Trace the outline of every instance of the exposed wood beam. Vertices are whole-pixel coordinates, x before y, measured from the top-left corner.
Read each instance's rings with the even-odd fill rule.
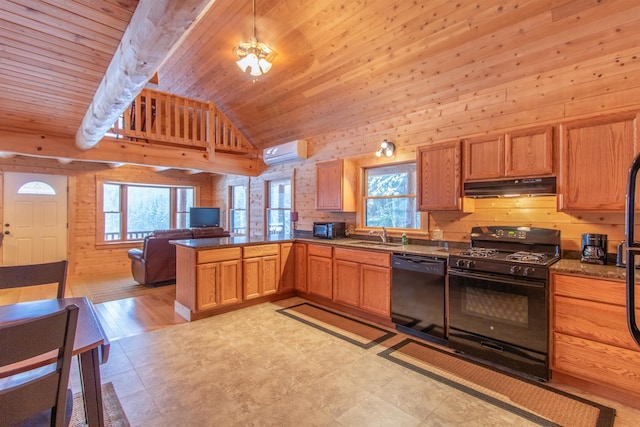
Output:
[[[140,0],[122,39],[100,84],[76,134],[76,147],[86,150],[96,146],[136,96],[153,76],[157,69],[187,31],[215,0],[185,0],[181,1],[163,0]]]
[[[207,153],[193,150],[180,150],[170,147],[154,146],[119,140],[103,139],[96,150],[81,150],[71,143],[71,139],[59,138],[41,134],[24,134],[0,130],[0,145],[3,149],[2,154],[8,158],[16,154],[26,156],[58,159],[63,158],[75,161],[82,161],[108,163],[121,163],[158,168],[168,168],[190,170],[200,170],[207,173],[232,174],[251,176],[258,176],[261,172],[260,159],[225,153],[217,153],[212,160]]]

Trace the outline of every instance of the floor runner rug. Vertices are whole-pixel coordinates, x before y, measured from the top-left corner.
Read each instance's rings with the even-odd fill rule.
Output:
[[[318,329],[365,349],[370,348],[396,335],[397,334],[376,326],[309,303],[304,303],[277,310],[279,313]]]
[[[407,339],[380,353],[381,357],[403,366],[509,411],[539,425],[560,426],[613,427],[615,410],[592,401],[581,398],[532,380],[531,381],[475,363],[456,354],[413,339]]]
[[[111,382],[102,385],[103,408],[105,427],[129,427],[130,425]],[[71,427],[78,427],[86,425],[83,398],[83,393],[76,393],[73,397],[73,411],[69,425]]]

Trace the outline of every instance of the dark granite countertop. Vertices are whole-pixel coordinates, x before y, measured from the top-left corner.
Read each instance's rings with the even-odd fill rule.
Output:
[[[625,280],[626,276],[626,269],[623,267],[618,267],[615,265],[601,265],[581,263],[579,259],[561,259],[550,267],[551,272],[557,272],[582,275],[606,279],[621,280]]]
[[[452,251],[457,250],[459,246],[468,244],[453,242],[449,243],[442,241],[425,241],[424,243],[403,245],[396,243],[384,244],[380,241],[351,238],[333,239],[282,236],[259,237],[236,236],[221,238],[212,238],[181,240],[171,241],[176,245],[197,249],[211,249],[238,246],[244,246],[297,241],[318,244],[357,249],[425,256],[444,259],[448,257],[450,245]],[[565,258],[558,261],[550,267],[551,272],[556,272],[581,275],[614,280],[625,280],[626,274],[625,268],[609,265],[582,264],[578,259]]]
[[[290,242],[294,240],[289,236],[273,235],[275,236],[263,237],[237,236],[218,238],[188,239],[171,241],[174,245],[197,249],[211,249],[235,246],[245,246],[269,243],[275,243]]]
[[[330,245],[336,247],[342,247],[354,249],[359,249],[379,251],[393,253],[398,253],[425,256],[440,258],[447,258],[448,254],[448,246],[443,242],[437,242],[442,245],[434,244],[413,244],[403,245],[399,243],[390,243],[384,244],[380,241],[372,240],[364,240],[352,238],[332,239],[304,238],[296,237],[295,241],[301,241],[309,243]]]
[[[394,253],[400,253],[434,257],[439,258],[447,258],[448,254],[448,245],[444,242],[436,242],[439,244],[414,244],[402,245],[398,243],[383,244],[382,242],[371,240],[363,240],[351,238],[335,239],[326,239],[297,237],[294,239],[287,236],[271,236],[267,238],[261,237],[233,236],[234,237],[178,240],[170,242],[176,245],[196,249],[211,249],[235,246],[241,246],[256,245],[268,243],[278,243],[294,241],[328,245],[336,247],[346,247],[356,249],[362,249]]]

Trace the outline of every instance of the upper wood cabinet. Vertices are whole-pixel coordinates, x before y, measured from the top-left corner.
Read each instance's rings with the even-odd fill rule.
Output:
[[[356,172],[353,163],[341,159],[318,163],[316,165],[316,209],[320,210],[350,212],[355,212],[356,208]]]
[[[478,181],[494,179],[544,176],[553,174],[553,128],[549,126],[526,129],[512,132],[505,135],[496,135],[463,140],[464,177],[464,181]]]
[[[554,166],[554,148],[553,127],[547,126],[516,131],[506,134],[505,139],[505,175],[508,177],[527,177],[553,175],[555,171]]]
[[[560,126],[560,164],[558,190],[558,210],[567,210],[624,211],[626,200],[626,187],[628,171],[631,163],[638,151],[638,114],[627,113],[566,123]]]
[[[465,181],[482,180],[504,177],[505,165],[504,153],[505,149],[503,136],[489,136],[480,138],[468,139],[463,140],[464,178]]]
[[[461,195],[461,144],[459,140],[447,142],[438,143],[418,148],[416,153],[417,181],[417,190],[418,207],[420,211],[439,210],[462,210]]]

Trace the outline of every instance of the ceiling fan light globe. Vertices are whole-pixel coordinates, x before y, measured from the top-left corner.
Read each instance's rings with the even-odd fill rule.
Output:
[[[271,69],[272,65],[271,63],[264,58],[260,58],[258,62],[259,65],[262,70],[263,73],[266,73]]]

